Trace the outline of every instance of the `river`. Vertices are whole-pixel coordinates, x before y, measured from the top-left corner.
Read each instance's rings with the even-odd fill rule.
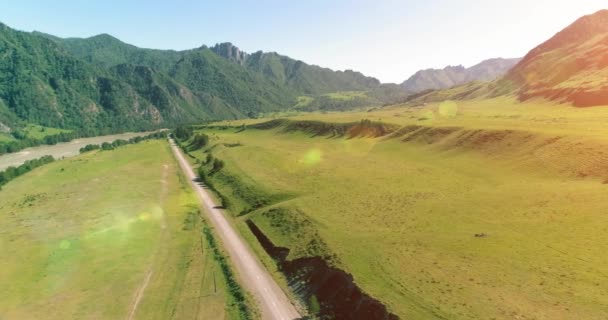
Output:
[[[46,155],[51,155],[56,159],[60,159],[66,157],[71,157],[79,154],[79,150],[83,147],[90,144],[101,144],[104,142],[112,142],[121,139],[127,140],[133,137],[140,136],[144,136],[150,134],[147,132],[142,133],[127,133],[103,136],[76,139],[69,142],[61,143],[54,145],[43,145],[35,147],[27,148],[15,153],[11,153],[0,156],[0,172],[11,166],[18,166],[24,163],[25,161],[39,158]]]

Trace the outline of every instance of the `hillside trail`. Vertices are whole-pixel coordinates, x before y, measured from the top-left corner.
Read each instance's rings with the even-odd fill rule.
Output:
[[[162,208],[164,204],[169,190],[168,181],[168,173],[169,165],[164,163],[160,181],[161,183],[161,189],[159,197],[159,203],[162,213],[160,220],[161,232],[159,246],[153,256],[153,260],[149,265],[145,274],[144,279],[140,286],[136,289],[135,297],[130,307],[127,319],[129,320],[133,320],[137,311],[137,309],[144,295],[144,293],[152,277],[153,273],[154,261],[160,250],[160,244],[164,243],[167,233],[167,219],[166,214]]]

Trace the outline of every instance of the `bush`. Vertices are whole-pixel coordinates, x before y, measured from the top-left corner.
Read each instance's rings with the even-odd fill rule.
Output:
[[[105,142],[101,144],[101,149],[105,151],[113,150],[114,148],[111,143]]]
[[[209,164],[213,162],[214,158],[212,154],[210,153],[208,154],[207,155],[206,159],[204,163],[207,164]]]
[[[209,142],[209,137],[205,134],[198,134],[196,135],[195,135],[191,144],[190,143],[191,150],[195,150],[200,149],[207,146]]]
[[[198,169],[198,175],[201,181],[205,183],[207,183],[207,176],[203,166],[200,166]]]
[[[224,161],[218,159],[214,159],[213,162],[213,166],[211,171],[213,175],[214,174],[222,170],[224,167],[225,166]]]
[[[100,148],[100,146],[98,145],[90,144],[80,149],[80,153],[84,153],[89,152],[95,150],[99,150]]]

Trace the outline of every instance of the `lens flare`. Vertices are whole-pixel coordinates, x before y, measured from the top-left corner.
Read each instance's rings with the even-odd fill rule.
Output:
[[[151,218],[151,214],[147,212],[143,212],[138,215],[138,217],[139,221],[143,222],[147,221]]]
[[[322,159],[322,151],[318,149],[310,149],[305,155],[303,161],[306,165],[314,165],[319,163]]]
[[[440,104],[438,108],[438,112],[441,117],[451,118],[455,117],[458,113],[458,106],[456,102],[452,101],[445,101]]]
[[[60,243],[59,247],[64,250],[66,250],[70,249],[71,245],[71,242],[67,240],[62,240]]]
[[[434,120],[435,118],[435,113],[431,110],[427,110],[423,112],[420,117],[419,120]]]

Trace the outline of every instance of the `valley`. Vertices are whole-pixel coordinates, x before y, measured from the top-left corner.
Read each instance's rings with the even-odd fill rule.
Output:
[[[300,116],[288,120],[254,121],[243,130],[240,123],[213,125],[199,131],[210,136],[209,149],[192,152],[202,163],[208,154],[225,162],[225,169],[209,176],[215,188],[230,200],[229,209],[252,242],[257,242],[248,225],[252,223],[276,246],[288,250],[285,259],[292,262],[307,258],[321,258],[331,265],[353,275],[355,283],[401,318],[473,319],[484,318],[509,319],[516,317],[563,319],[604,319],[607,315],[608,292],[604,287],[607,262],[602,254],[607,223],[601,213],[608,209],[604,182],[608,177],[604,152],[606,131],[601,120],[604,109],[580,110],[552,105],[554,114],[540,104],[522,104],[507,100],[460,102],[457,112],[443,116],[441,103],[415,109],[397,106],[376,112],[345,114],[341,113]],[[269,256],[267,263],[279,278],[286,278]],[[526,107],[531,113],[521,117],[510,117]],[[259,244],[258,251],[263,256],[269,254]],[[378,121],[365,124],[361,117]],[[581,125],[589,128],[579,134]]]
[[[364,31],[346,23],[336,39],[334,18],[325,28],[307,19],[306,36],[318,27],[316,39],[299,36],[297,45],[276,44],[306,14],[296,9],[297,20],[285,22],[275,9],[256,3],[255,23],[243,24],[236,11],[207,28],[182,30],[171,37],[195,37],[175,50],[138,47],[95,29],[95,36],[58,36],[37,31],[22,31],[0,23],[0,253],[0,319],[231,319],[389,320],[408,319],[471,320],[608,319],[608,130],[608,9],[580,17],[552,37],[515,59],[492,58],[476,64],[420,69],[403,82],[387,83],[350,69],[331,70],[272,51],[246,51],[229,42],[200,46],[201,40],[260,32],[258,17],[271,12],[272,37],[258,43],[315,57],[331,53],[334,66],[346,66],[350,58],[373,54],[360,67],[384,66],[386,74],[419,61],[437,61],[439,55],[471,61],[505,48],[487,48],[496,38],[515,47],[537,38],[498,36],[505,26],[487,27],[493,38],[473,39],[477,28],[457,29],[483,17],[460,11],[457,20],[434,10],[427,19],[388,15]],[[170,48],[165,32],[148,26],[144,31],[131,27],[119,37]],[[149,20],[167,31],[176,23],[204,24],[209,14],[192,9],[196,19]],[[358,27],[383,6],[354,13],[348,9],[362,4],[348,3],[342,23],[356,16]],[[420,46],[399,52],[400,45],[430,41],[437,47]],[[559,5],[536,12],[549,22],[563,24],[548,12]],[[357,39],[355,49],[338,50],[350,37]],[[396,23],[409,32],[387,31]],[[131,16],[144,17],[147,12],[139,7]],[[118,21],[124,12],[111,12]]]

